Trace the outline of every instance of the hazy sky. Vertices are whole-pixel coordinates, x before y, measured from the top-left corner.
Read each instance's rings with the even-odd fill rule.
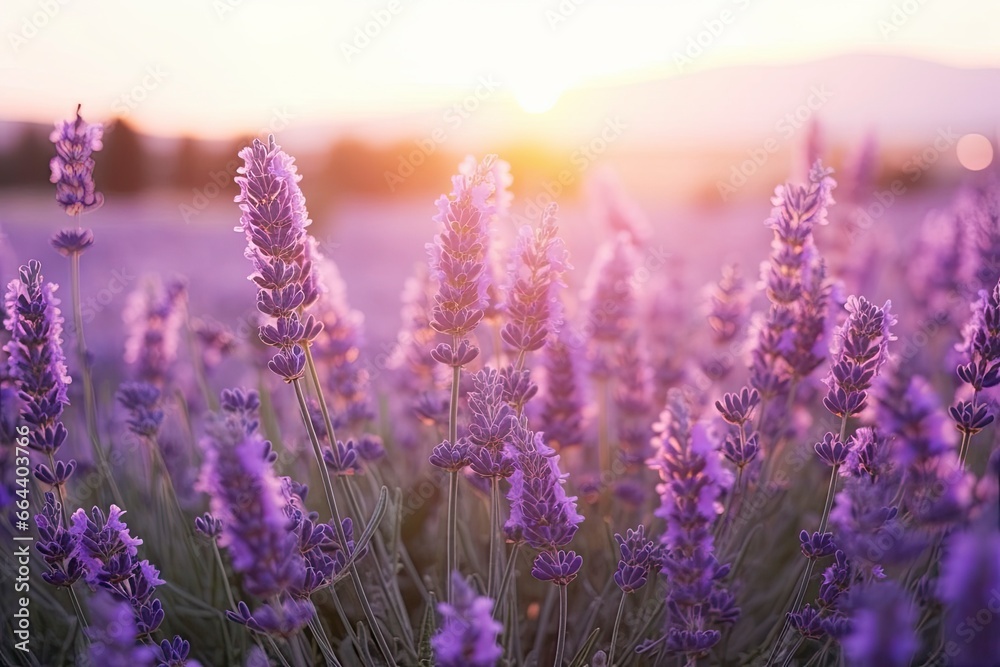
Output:
[[[473,2],[468,0],[379,0],[371,2],[232,0],[172,0],[165,2],[110,0],[3,0],[0,10],[0,119],[50,120],[68,116],[77,102],[83,102],[86,117],[101,120],[124,113],[146,130],[163,133],[229,134],[238,130],[257,131],[287,113],[298,124],[439,108],[458,95],[507,94],[526,111],[543,112],[566,89],[586,84],[677,75],[706,68],[745,63],[781,63],[855,52],[907,55],[965,67],[1000,67],[996,26],[1000,24],[1000,2],[990,1],[953,3],[912,0],[838,0],[728,0],[711,2],[558,0]]]

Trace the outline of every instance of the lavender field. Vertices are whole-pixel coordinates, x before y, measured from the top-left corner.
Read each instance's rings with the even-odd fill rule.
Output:
[[[934,102],[930,80],[974,91],[1000,69],[963,70],[863,56],[759,76],[758,87],[785,91],[768,101],[738,90],[750,70],[688,72],[728,27],[750,3],[735,2],[673,51],[677,75],[603,93],[548,76],[511,82],[518,121],[482,80],[442,113],[373,115],[354,131],[389,134],[391,121],[434,128],[393,145],[347,138],[323,155],[302,136],[320,131],[309,123],[217,138],[207,103],[205,133],[174,140],[164,119],[189,109],[148,83],[149,117],[134,92],[116,99],[112,116],[64,95],[38,142],[37,109],[1,129],[0,182],[0,537],[0,664],[15,666],[621,666],[1000,666],[1000,433],[995,422],[1000,371],[1000,177],[987,124],[1000,107],[989,95]],[[409,11],[393,2],[362,17],[337,57],[378,59]],[[905,99],[889,118],[876,93],[844,88],[863,63],[877,73],[909,67],[927,77],[892,83]],[[553,36],[586,5],[563,2],[543,16]],[[673,115],[662,85],[706,97]],[[223,3],[240,36],[254,30],[240,19],[265,10]],[[590,111],[609,103],[579,140],[572,125]],[[568,133],[557,149],[536,138],[558,127]],[[748,108],[718,122],[737,96]],[[292,75],[282,94],[305,87]]]

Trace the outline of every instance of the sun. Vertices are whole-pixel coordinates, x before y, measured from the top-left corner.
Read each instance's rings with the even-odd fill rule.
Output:
[[[558,87],[549,82],[536,82],[536,83],[516,85],[513,89],[513,94],[518,104],[527,114],[542,114],[549,111],[555,106],[559,99],[561,91]]]

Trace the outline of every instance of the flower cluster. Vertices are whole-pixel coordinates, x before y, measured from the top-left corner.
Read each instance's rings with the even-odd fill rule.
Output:
[[[92,589],[102,588],[110,592],[118,599],[125,600],[131,605],[140,638],[151,636],[162,624],[165,614],[162,603],[154,595],[156,587],[165,583],[159,576],[159,570],[146,560],[139,560],[137,547],[142,544],[142,540],[131,535],[128,527],[122,519],[125,511],[112,504],[107,513],[94,506],[89,514],[81,508],[72,514],[70,533],[77,541],[77,552],[84,569],[84,579]]]
[[[711,381],[718,382],[724,380],[732,372],[733,360],[731,347],[742,335],[748,319],[750,296],[744,281],[734,265],[727,265],[723,268],[721,278],[709,288],[708,292],[709,310],[707,319],[712,332],[712,341],[716,352],[702,362],[702,369]]]
[[[235,199],[242,213],[237,231],[245,234],[248,244],[245,255],[253,264],[254,271],[249,278],[258,286],[257,309],[274,321],[259,328],[260,340],[278,351],[268,364],[269,369],[288,383],[303,376],[305,364],[305,354],[302,347],[317,337],[323,328],[311,315],[301,316],[318,298],[319,290],[315,280],[306,229],[311,223],[298,182],[301,178],[291,157],[279,148],[271,135],[266,145],[258,139],[238,153],[245,163],[235,180],[241,191]]]
[[[312,311],[323,327],[323,335],[316,338],[311,347],[324,383],[324,395],[331,401],[335,428],[346,427],[351,435],[360,436],[365,424],[375,416],[370,405],[368,371],[363,367],[360,351],[364,344],[363,331],[364,317],[360,312],[351,308],[347,301],[344,282],[335,263],[322,255],[314,247],[310,253],[319,283],[320,295]]]

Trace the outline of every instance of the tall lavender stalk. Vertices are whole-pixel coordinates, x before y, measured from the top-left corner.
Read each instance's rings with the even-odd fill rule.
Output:
[[[811,534],[804,530],[800,534],[801,549],[808,561],[798,584],[790,614],[797,613],[806,593],[817,559],[834,554],[836,550],[832,534],[826,531],[842,465],[847,461],[850,451],[846,437],[849,419],[861,413],[867,405],[868,393],[874,380],[888,359],[888,343],[896,338],[890,331],[896,321],[890,310],[891,302],[887,302],[880,308],[863,297],[850,297],[847,302],[848,317],[838,332],[832,352],[831,370],[825,381],[828,390],[823,400],[824,405],[831,414],[840,419],[839,434],[828,432],[814,448],[820,460],[832,469],[818,531]],[[775,658],[788,625],[786,619],[769,662]]]
[[[81,254],[94,243],[93,232],[80,226],[80,215],[101,208],[104,202],[103,194],[97,192],[93,177],[94,161],[91,153],[102,150],[103,124],[87,122],[81,117],[79,104],[74,119],[56,123],[50,138],[57,153],[50,162],[51,182],[56,184],[56,201],[76,222],[75,228],[64,229],[53,236],[51,242],[56,251],[70,258],[71,293],[73,305],[73,333],[76,340],[76,350],[82,378],[86,427],[91,444],[96,454],[105,480],[109,485],[116,503],[123,504],[122,497],[108,463],[98,430],[97,408],[89,354],[83,329],[80,269]]]
[[[561,666],[564,649],[567,615],[567,587],[576,577],[582,565],[582,557],[572,550],[564,550],[575,535],[583,518],[576,509],[576,497],[567,496],[564,487],[566,476],[559,469],[559,455],[546,445],[542,433],[527,430],[526,420],[522,419],[516,426],[508,448],[515,457],[515,466],[508,495],[511,505],[510,517],[504,526],[509,541],[526,544],[540,551],[533,562],[532,576],[538,580],[551,582],[558,587],[560,609],[554,665]]]
[[[473,172],[453,176],[451,196],[442,196],[437,200],[438,212],[434,219],[442,228],[427,248],[432,273],[438,282],[438,289],[431,312],[430,325],[435,331],[449,337],[451,341],[438,344],[431,353],[436,361],[452,369],[451,396],[449,405],[448,440],[440,445],[456,450],[462,446],[458,437],[458,412],[461,369],[478,356],[479,350],[468,338],[483,318],[488,299],[488,277],[486,265],[488,255],[489,223],[496,210],[497,185],[492,168],[496,156],[487,156]],[[448,466],[449,482],[446,539],[446,599],[453,603],[451,573],[457,570],[456,534],[457,508],[457,475],[462,466],[457,459],[454,465]],[[437,464],[433,455],[431,462]]]
[[[676,390],[670,394],[668,406],[655,428],[656,435],[653,440],[655,452],[648,465],[658,472],[662,481],[657,490],[661,496],[661,504],[655,514],[666,521],[666,530],[660,539],[664,549],[661,572],[668,580],[666,622],[663,635],[657,640],[645,643],[639,650],[650,651],[659,647],[668,654],[683,657],[691,664],[711,651],[722,637],[716,626],[733,624],[740,614],[733,595],[727,591],[724,583],[731,566],[718,563],[711,529],[717,518],[717,501],[724,487],[729,483],[728,474],[722,467],[717,445],[710,436],[705,424],[691,422],[687,406]]]
[[[318,389],[320,385],[309,344],[322,332],[322,324],[305,311],[319,299],[320,293],[310,254],[315,248],[308,239],[307,228],[311,223],[298,182],[301,178],[292,158],[278,147],[272,135],[266,144],[258,140],[238,153],[245,163],[235,180],[241,191],[235,199],[242,213],[237,231],[245,234],[248,244],[245,254],[255,268],[250,278],[258,287],[257,308],[271,320],[258,331],[261,341],[278,351],[268,363],[268,368],[294,388],[302,420],[306,427],[320,473],[327,502],[340,543],[347,543],[327,460],[338,470],[345,470],[351,453],[338,446],[326,403],[321,399],[320,404],[332,447],[324,451],[312,423],[302,381],[308,369]],[[352,582],[380,650],[390,664],[395,664],[391,651],[368,603],[356,567],[352,561],[350,568]]]
[[[831,288],[825,277],[825,268],[813,241],[813,228],[827,223],[827,209],[833,202],[831,191],[836,184],[829,171],[817,162],[809,172],[808,183],[804,185],[786,184],[777,188],[772,199],[773,209],[765,223],[774,233],[771,257],[762,267],[762,280],[771,305],[765,320],[758,327],[758,337],[751,356],[751,384],[762,396],[757,428],[762,437],[762,453],[771,458],[777,443],[787,435],[787,412],[798,382],[822,363],[826,310]]]
[[[55,455],[65,441],[68,434],[62,420],[63,407],[68,404],[67,387],[70,382],[62,346],[62,317],[55,294],[58,285],[44,282],[39,262],[33,260],[19,269],[19,277],[9,283],[5,299],[6,320],[4,324],[12,339],[3,347],[8,355],[8,371],[22,403],[22,418],[29,426],[27,434],[28,447],[44,456],[44,461],[36,465],[33,472],[37,480],[53,488],[62,503],[66,500],[66,483],[76,468],[76,460],[55,462]]]

